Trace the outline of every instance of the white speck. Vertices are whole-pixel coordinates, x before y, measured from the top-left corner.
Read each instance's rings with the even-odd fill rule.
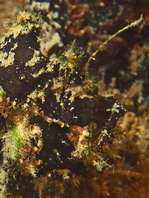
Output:
[[[56,12],[54,14],[54,18],[58,18],[59,14],[60,13]]]

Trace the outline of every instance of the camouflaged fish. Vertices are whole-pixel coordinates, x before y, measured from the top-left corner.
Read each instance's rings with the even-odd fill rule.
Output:
[[[2,167],[8,172],[12,171],[14,175],[26,175],[26,177],[48,174],[51,170],[63,170],[67,169],[77,174],[82,174],[87,171],[90,166],[87,154],[84,159],[84,152],[88,150],[95,152],[105,144],[113,141],[113,135],[111,131],[115,126],[117,121],[124,111],[119,101],[112,96],[102,96],[97,93],[97,87],[93,86],[93,82],[85,77],[83,70],[79,68],[82,54],[76,50],[74,44],[70,44],[67,40],[67,36],[65,32],[65,24],[67,20],[67,2],[59,0],[55,1],[30,1],[30,5],[26,5],[26,8],[19,10],[16,16],[16,20],[5,36],[1,38],[0,45],[0,122],[2,144],[1,145]],[[7,177],[8,185],[15,182],[12,177]],[[95,159],[90,161],[92,167],[94,165]],[[100,167],[100,160],[96,159]]]

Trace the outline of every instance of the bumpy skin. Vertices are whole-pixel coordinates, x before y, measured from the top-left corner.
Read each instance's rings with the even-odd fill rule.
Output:
[[[41,75],[40,77],[35,79],[32,75],[38,72],[41,68],[45,68],[47,61],[48,63],[48,58],[43,55],[40,50],[40,43],[39,39],[41,31],[41,27],[36,26],[34,23],[34,21],[30,21],[33,25],[32,29],[29,32],[27,28],[26,32],[24,26],[24,32],[20,32],[16,38],[13,33],[6,37],[4,41],[1,44],[1,52],[8,55],[10,52],[13,56],[13,63],[4,64],[0,69],[1,75],[0,83],[3,88],[12,99],[25,99],[27,95],[37,88],[38,85],[44,85],[46,80],[44,81],[46,75]],[[58,39],[63,38],[61,33],[65,17],[62,14],[62,18],[60,18],[60,24],[57,24],[58,28],[52,26],[54,26],[58,19],[52,21],[52,25],[51,25],[49,34],[54,34],[51,36],[55,36],[55,28],[57,30],[56,34],[60,31],[60,35],[58,35]],[[38,53],[39,61],[36,61],[36,64],[33,63],[32,67],[27,67],[25,66],[28,61],[33,58],[33,56],[35,49]],[[52,45],[46,52],[46,54],[54,53],[58,52],[59,48],[58,46],[61,40]],[[57,6],[52,4],[46,3],[46,7],[51,10],[51,7],[57,7],[55,12],[59,13],[57,9],[61,12],[64,8],[63,3],[59,3]],[[47,26],[50,21],[47,17],[47,10],[42,9],[40,14],[45,21],[43,25]],[[34,0],[31,6],[33,10],[38,10],[41,5],[37,2],[37,6]],[[21,21],[20,18],[20,23],[25,26],[26,21]],[[38,24],[38,19],[35,23]],[[17,47],[13,46],[17,45]],[[53,77],[53,73],[51,77]],[[53,38],[48,39],[54,39]]]
[[[33,175],[32,171],[27,169],[30,164],[38,169],[36,174],[43,175],[49,171],[57,169],[68,169],[73,172],[80,174],[87,170],[85,163],[81,160],[81,156],[79,157],[72,154],[76,151],[80,154],[83,149],[80,151],[69,135],[72,127],[79,127],[83,130],[90,132],[89,128],[94,124],[96,128],[94,132],[93,145],[99,147],[112,140],[111,130],[115,127],[117,121],[124,111],[120,103],[112,96],[105,97],[103,96],[98,96],[96,91],[89,92],[85,90],[86,82],[82,74],[76,66],[74,61],[71,68],[67,65],[73,60],[67,60],[66,65],[60,59],[52,58],[59,55],[61,49],[66,43],[64,32],[64,28],[66,19],[67,7],[64,1],[58,1],[47,1],[40,4],[40,2],[31,1],[30,9],[37,13],[41,10],[40,15],[27,11],[20,11],[17,16],[17,21],[7,35],[1,42],[0,49],[0,85],[5,92],[5,98],[9,99],[9,105],[13,104],[6,114],[1,110],[1,128],[6,127],[5,134],[9,129],[9,122],[11,117],[21,115],[26,121],[28,127],[32,127],[37,126],[39,130],[39,136],[34,137],[28,134],[29,137],[24,146],[18,149],[21,154],[21,164],[26,163],[24,171],[28,170],[27,174]],[[4,156],[11,161],[11,156],[7,155],[4,146]],[[77,54],[73,50],[67,51],[72,54],[76,58]],[[42,146],[39,146],[38,141],[42,135]],[[37,147],[37,152],[33,152],[33,147]],[[17,158],[14,164],[20,163]],[[39,164],[35,163],[37,159],[41,162]],[[80,88],[80,93],[76,91]],[[54,88],[59,84],[58,88]]]

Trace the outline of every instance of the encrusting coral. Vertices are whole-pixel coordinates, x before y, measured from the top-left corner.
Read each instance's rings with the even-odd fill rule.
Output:
[[[133,138],[139,136],[136,131],[134,136],[133,130],[145,131],[148,122],[145,123],[145,128],[139,128],[138,123],[144,121],[132,112],[125,113],[123,106],[130,111],[138,107],[138,112],[144,111],[142,109],[147,108],[141,102],[143,96],[142,91],[144,83],[141,79],[132,80],[133,76],[138,72],[138,66],[137,61],[142,62],[144,57],[136,60],[132,49],[130,60],[135,58],[134,64],[129,65],[130,74],[125,74],[122,70],[112,72],[111,75],[106,71],[107,67],[100,67],[95,76],[94,73],[98,66],[98,52],[102,49],[105,53],[107,42],[112,39],[116,41],[117,35],[126,29],[136,26],[142,21],[142,17],[119,31],[108,39],[101,45],[97,47],[94,53],[89,46],[94,45],[90,39],[85,45],[81,38],[86,36],[87,32],[91,35],[98,31],[98,25],[96,19],[98,16],[96,8],[94,17],[80,33],[78,19],[86,25],[85,18],[80,20],[85,14],[87,8],[89,16],[96,4],[91,6],[88,2],[83,1],[82,4],[77,1],[69,1],[57,0],[55,1],[27,1],[23,9],[18,9],[14,23],[7,31],[0,41],[0,111],[1,165],[0,172],[1,178],[0,182],[1,196],[4,197],[70,197],[70,193],[75,197],[104,197],[113,196],[113,190],[110,195],[105,182],[111,182],[107,179],[110,174],[116,174],[113,169],[119,162],[120,157],[125,158],[127,151],[125,153],[126,148],[120,149],[120,144],[124,141],[124,135],[127,137],[126,132],[129,128],[130,132],[126,140],[130,147]],[[118,74],[128,78],[128,83],[126,89],[120,87],[124,82],[116,78]],[[79,11],[80,6],[84,8],[84,13],[80,14],[73,13]],[[87,27],[91,21],[92,29]],[[73,19],[77,25],[74,29]],[[136,145],[133,145],[135,154]],[[100,2],[99,9],[103,6]],[[119,88],[116,84],[120,81]],[[144,51],[149,50],[143,47]],[[124,115],[123,122],[121,116]],[[149,84],[146,80],[145,85]],[[108,15],[107,21],[111,15]],[[91,64],[93,62],[93,69]]]

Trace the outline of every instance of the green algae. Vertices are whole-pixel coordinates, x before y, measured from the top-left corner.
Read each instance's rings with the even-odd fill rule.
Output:
[[[0,88],[0,97],[3,97],[5,94],[5,92],[1,86]]]
[[[15,124],[15,123],[11,121],[9,124],[9,129],[7,135],[7,146],[6,144],[7,151],[9,154],[9,158],[15,160],[16,160],[21,156],[20,149],[24,147],[26,143],[24,139],[21,137],[20,132],[18,128],[17,124]]]

